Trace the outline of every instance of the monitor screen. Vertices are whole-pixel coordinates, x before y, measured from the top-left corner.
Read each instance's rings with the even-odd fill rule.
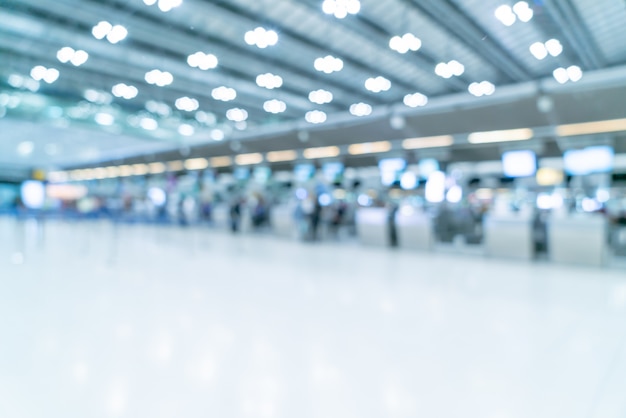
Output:
[[[313,176],[315,172],[315,166],[312,164],[299,164],[295,166],[294,171],[295,180],[300,182],[304,182],[310,180]]]
[[[420,177],[427,179],[430,175],[430,174],[439,170],[439,164],[437,160],[432,158],[427,158],[419,161],[418,165]]]
[[[238,180],[246,180],[249,178],[250,174],[250,169],[246,167],[236,167],[233,173],[233,177]]]
[[[385,159],[381,159],[378,164],[381,176],[381,181],[383,185],[388,186],[399,180],[401,174],[406,166],[406,161],[402,158],[389,158]]]
[[[22,183],[21,190],[21,198],[24,205],[25,206],[30,209],[40,209],[43,207],[45,200],[45,188],[43,182],[30,180]]]
[[[511,151],[503,153],[502,157],[503,171],[505,176],[510,177],[526,177],[534,175],[536,171],[536,156],[534,152],[529,150],[523,150],[521,151]]]
[[[254,180],[259,183],[264,184],[268,181],[271,176],[271,171],[270,167],[262,166],[258,166],[254,168],[253,175]]]
[[[612,147],[608,146],[592,146],[583,149],[566,151],[563,156],[564,160],[564,167],[566,172],[571,175],[585,175],[595,173],[610,172],[613,168],[613,163],[614,151]]]
[[[336,182],[341,181],[342,176],[344,169],[343,163],[337,162],[327,162],[323,164],[322,169],[326,181],[331,182]]]

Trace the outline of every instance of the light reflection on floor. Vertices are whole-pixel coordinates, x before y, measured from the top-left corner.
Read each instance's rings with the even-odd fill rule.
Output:
[[[626,407],[626,271],[534,264],[364,248],[351,244],[304,244],[263,236],[234,236],[207,229],[118,225],[101,222],[19,222],[0,217],[0,417],[269,417],[483,417],[625,417]]]

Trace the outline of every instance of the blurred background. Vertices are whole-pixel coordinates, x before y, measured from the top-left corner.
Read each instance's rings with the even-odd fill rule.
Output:
[[[24,397],[40,366],[52,382],[62,372],[51,367],[66,354],[72,382],[91,386],[90,401],[69,410],[55,403],[64,416],[84,416],[108,384],[101,415],[145,415],[149,394],[130,389],[146,386],[157,393],[171,386],[150,386],[151,365],[122,366],[113,377],[91,373],[98,361],[113,368],[140,360],[144,343],[160,365],[168,364],[172,384],[204,375],[212,385],[189,392],[174,390],[166,406],[153,406],[158,417],[218,413],[228,416],[284,416],[296,414],[314,416],[459,416],[566,416],[621,417],[626,413],[626,387],[616,377],[626,364],[620,318],[626,301],[626,4],[623,0],[154,0],[3,0],[0,4],[0,298],[0,329],[8,338],[0,346],[0,416],[42,416]],[[293,370],[279,379],[274,368],[250,384],[244,360],[251,346],[253,359],[288,358]],[[77,389],[63,382],[47,402],[74,399]],[[365,347],[372,370],[370,377],[349,356]],[[174,349],[177,338],[199,347],[197,353]],[[230,389],[214,390],[223,383],[245,386],[243,398]],[[533,386],[541,380],[560,387],[554,391]],[[215,345],[233,353],[228,360],[217,355]],[[227,399],[204,404],[202,393]],[[429,379],[440,383],[441,390],[427,388]],[[407,347],[420,347],[418,360]],[[319,393],[316,384],[336,388]],[[582,383],[570,382],[575,369]],[[568,370],[563,359],[578,365]],[[482,358],[492,352],[493,364]]]

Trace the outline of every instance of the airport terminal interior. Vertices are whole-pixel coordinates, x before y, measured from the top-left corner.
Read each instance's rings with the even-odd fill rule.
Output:
[[[626,418],[626,0],[1,0],[0,5],[0,418],[158,417],[317,417]]]

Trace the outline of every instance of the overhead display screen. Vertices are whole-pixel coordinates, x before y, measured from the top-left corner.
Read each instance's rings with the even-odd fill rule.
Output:
[[[536,156],[534,152],[529,150],[523,150],[519,151],[511,151],[503,153],[502,158],[503,170],[505,177],[526,177],[535,175],[537,165],[536,160]]]
[[[381,181],[384,186],[389,186],[400,179],[401,174],[404,170],[406,166],[406,161],[402,158],[388,158],[386,159],[381,159],[378,164],[381,176]]]
[[[566,151],[563,156],[564,162],[564,167],[566,172],[571,175],[586,175],[596,173],[610,172],[613,168],[614,149],[609,146],[591,146],[583,149]]]

